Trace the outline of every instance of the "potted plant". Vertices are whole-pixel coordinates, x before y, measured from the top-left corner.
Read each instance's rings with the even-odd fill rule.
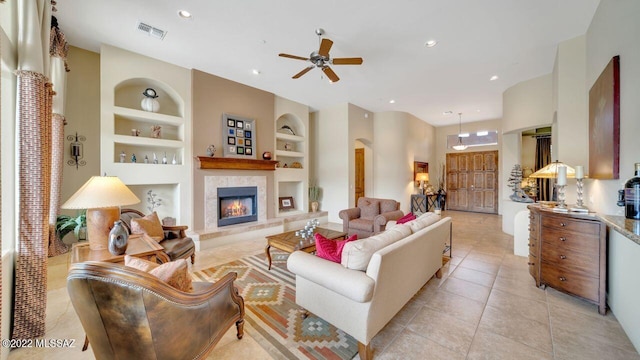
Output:
[[[318,210],[319,203],[318,202],[320,194],[320,188],[314,184],[312,184],[309,188],[309,199],[311,206],[312,213],[313,212],[317,212]]]
[[[61,240],[69,233],[73,231],[77,239],[82,240],[86,239],[86,211],[82,211],[79,215],[75,216],[64,215],[62,214],[57,216],[56,226],[56,230],[58,233]]]

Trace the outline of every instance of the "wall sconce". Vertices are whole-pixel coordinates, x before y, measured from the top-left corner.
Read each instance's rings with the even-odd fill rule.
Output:
[[[86,141],[86,136],[78,135],[76,131],[76,135],[68,135],[67,138],[68,141],[71,141],[70,146],[70,157],[72,158],[67,161],[67,164],[71,166],[76,166],[76,170],[80,166],[86,165],[86,161],[83,158],[83,146],[82,142]]]

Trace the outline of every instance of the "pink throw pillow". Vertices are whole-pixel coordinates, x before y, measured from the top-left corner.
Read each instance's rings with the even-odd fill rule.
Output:
[[[351,236],[344,240],[331,240],[326,238],[322,235],[317,232],[314,236],[316,244],[316,255],[324,259],[332,261],[337,263],[341,263],[342,252],[345,244],[351,241],[357,240],[357,233]]]
[[[416,215],[412,213],[408,213],[396,221],[397,224],[402,224],[416,219]]]

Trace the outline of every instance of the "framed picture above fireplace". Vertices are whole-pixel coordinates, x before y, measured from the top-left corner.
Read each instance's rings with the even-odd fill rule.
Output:
[[[294,200],[293,197],[279,197],[279,209],[282,210],[291,210],[295,208],[294,204]]]
[[[223,153],[224,157],[239,158],[246,158],[255,159],[256,157],[255,120],[226,113],[222,115],[222,132],[223,136],[222,143],[225,144]]]

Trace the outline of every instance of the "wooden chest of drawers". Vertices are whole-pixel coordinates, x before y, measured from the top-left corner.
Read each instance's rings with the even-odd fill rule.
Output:
[[[529,251],[529,271],[536,281],[537,286],[549,286],[563,292],[578,296],[598,305],[600,314],[605,314],[606,310],[606,226],[593,216],[585,214],[569,214],[557,213],[543,209],[536,205],[530,205]]]

